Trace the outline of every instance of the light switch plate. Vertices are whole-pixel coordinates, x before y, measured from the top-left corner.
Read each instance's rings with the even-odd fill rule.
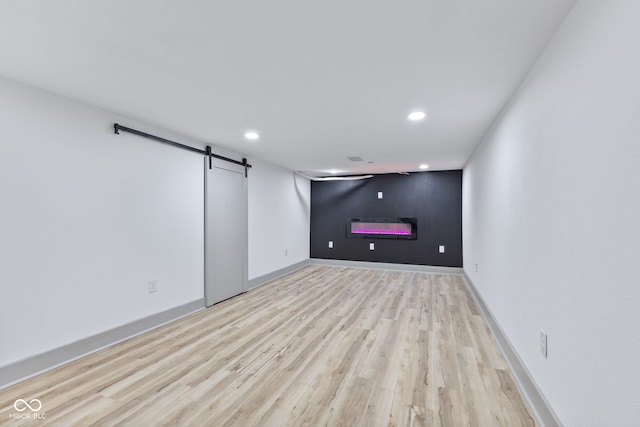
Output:
[[[375,248],[374,243],[370,243],[369,245],[369,249],[372,250],[376,249]]]
[[[378,192],[378,199],[383,199],[383,192]]]
[[[439,253],[445,253],[445,246],[443,245],[439,245]]]
[[[329,248],[333,248],[333,241],[329,241],[328,246]]]

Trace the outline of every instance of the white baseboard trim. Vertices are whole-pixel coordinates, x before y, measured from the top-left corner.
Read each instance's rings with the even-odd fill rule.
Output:
[[[251,289],[261,286],[286,275],[292,273],[305,267],[310,264],[310,260],[307,259],[291,265],[261,276],[251,279],[248,284],[248,288]]]
[[[0,367],[0,390],[14,384],[100,350],[114,344],[201,310],[205,308],[204,299],[200,299],[132,322],[115,328],[77,341],[40,354],[23,359],[4,366]]]
[[[312,258],[310,261],[311,264],[346,267],[373,269],[378,269],[398,271],[424,272],[442,274],[463,274],[463,269],[456,267],[428,266],[424,265],[402,264],[375,262],[373,262],[326,259]]]
[[[557,416],[539,388],[528,370],[502,329],[485,303],[477,289],[467,274],[463,271],[463,277],[471,293],[494,337],[505,359],[513,374],[522,394],[527,401],[541,427],[562,427],[563,425]]]

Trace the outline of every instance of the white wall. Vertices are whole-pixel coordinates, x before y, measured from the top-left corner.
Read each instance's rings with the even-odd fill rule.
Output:
[[[309,259],[310,237],[310,181],[290,171],[252,158],[251,177],[249,181],[249,279],[253,279],[299,262]]]
[[[112,125],[116,122],[135,127],[138,123],[108,112],[6,81],[0,80],[0,116],[2,120],[2,138],[0,160],[0,290],[2,297],[0,316],[0,366],[52,349],[170,308],[203,298],[203,169],[201,157],[128,134],[114,135]],[[148,294],[149,279],[158,279],[159,292]]]
[[[640,51],[639,2],[621,0],[599,1],[580,0],[464,170],[463,198],[464,268],[562,422],[567,426],[637,426],[640,419],[640,244]],[[548,359],[544,359],[539,352],[539,329],[548,332]]]
[[[203,209],[203,157],[130,134],[114,135],[112,125],[116,122],[202,148],[201,143],[116,114],[4,80],[0,80],[0,116],[2,131],[0,144],[0,367],[163,311],[203,298]],[[254,166],[249,172],[250,278],[271,272],[308,258],[309,182],[294,179],[291,172],[251,159]],[[149,279],[158,279],[158,293],[148,294]],[[216,148],[215,152],[231,157],[230,152]]]

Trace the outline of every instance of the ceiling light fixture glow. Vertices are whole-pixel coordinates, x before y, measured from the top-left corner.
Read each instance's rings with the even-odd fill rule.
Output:
[[[420,111],[417,111],[413,112],[408,115],[408,119],[412,121],[418,121],[422,120],[426,117],[426,113]]]
[[[244,133],[245,138],[249,140],[256,140],[260,137],[258,133],[251,131]]]
[[[421,164],[419,167],[420,169],[425,170],[429,168],[430,167],[426,164]]]

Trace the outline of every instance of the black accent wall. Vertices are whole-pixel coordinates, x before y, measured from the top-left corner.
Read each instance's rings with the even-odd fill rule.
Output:
[[[312,258],[455,267],[462,267],[462,170],[412,173],[408,175],[392,174],[376,175],[370,179],[351,181],[312,181],[311,186],[311,219],[310,254]],[[387,218],[414,217],[418,219],[418,235],[416,240],[402,240],[373,238],[359,239],[348,239],[346,231],[346,221],[348,217]],[[439,253],[439,245],[445,245],[445,253]],[[369,250],[369,243],[375,243],[374,251]],[[378,200],[378,192],[383,192],[383,198]],[[328,242],[333,240],[333,249],[329,248]]]

